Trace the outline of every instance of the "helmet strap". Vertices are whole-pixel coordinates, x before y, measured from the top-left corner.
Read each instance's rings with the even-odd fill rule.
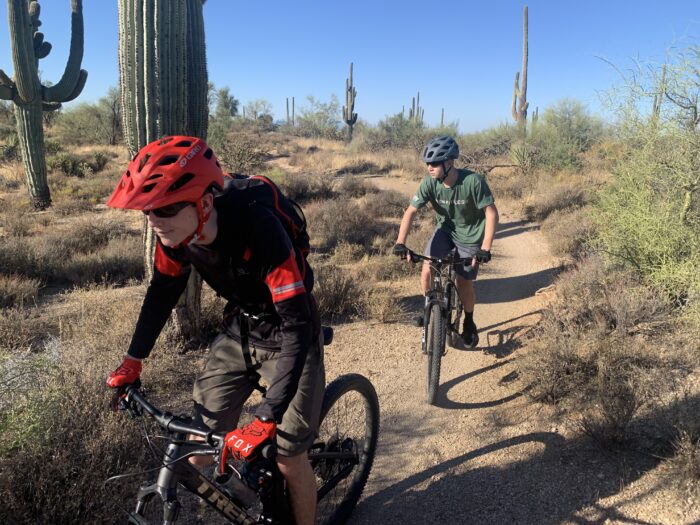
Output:
[[[441,165],[442,167],[443,172],[443,176],[439,178],[438,179],[439,183],[440,181],[442,184],[447,177],[449,172],[450,171],[445,168],[446,163],[444,160]]]
[[[211,210],[205,213],[202,204],[202,200],[201,198],[194,204],[197,210],[198,220],[198,224],[197,228],[193,234],[188,237],[180,243],[180,246],[187,246],[192,244],[200,240],[204,240],[205,238],[202,234],[205,225],[211,216]]]

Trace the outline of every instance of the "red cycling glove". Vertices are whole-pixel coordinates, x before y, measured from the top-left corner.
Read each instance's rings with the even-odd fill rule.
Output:
[[[256,418],[253,422],[241,428],[237,428],[226,435],[220,463],[221,468],[223,469],[228,455],[231,454],[234,458],[247,460],[253,458],[261,445],[273,441],[276,435],[276,423],[273,421],[262,421]]]
[[[108,376],[106,383],[110,388],[115,388],[134,383],[140,378],[140,374],[142,370],[142,364],[140,360],[134,359],[126,356],[120,366]]]

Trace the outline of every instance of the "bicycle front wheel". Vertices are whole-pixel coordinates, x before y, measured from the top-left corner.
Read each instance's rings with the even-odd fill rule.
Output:
[[[425,358],[426,380],[426,400],[428,404],[435,405],[439,384],[441,361],[442,356],[445,350],[446,328],[445,318],[439,305],[435,304],[431,308],[428,323],[426,330],[426,348],[427,352]]]
[[[379,417],[379,405],[376,391],[369,380],[359,374],[347,374],[336,379],[326,388],[321,416],[319,439],[308,453],[317,479],[319,499],[317,509],[317,523],[324,525],[341,524],[346,521],[357,503],[365,487],[374,459],[380,426]]]
[[[458,294],[456,286],[449,282],[446,288],[450,303],[450,309],[448,313],[449,317],[447,324],[448,334],[448,342],[452,348],[458,348],[462,341],[460,333],[460,329],[462,313],[462,304]]]

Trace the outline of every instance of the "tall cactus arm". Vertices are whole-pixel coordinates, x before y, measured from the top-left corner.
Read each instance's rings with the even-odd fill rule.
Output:
[[[45,58],[50,52],[53,46],[48,42],[44,41],[44,34],[39,31],[35,32],[33,37],[35,57],[39,59]]]
[[[52,86],[42,88],[42,96],[44,101],[51,102],[61,102],[69,100],[70,96],[76,97],[80,94],[80,90],[76,92],[76,88],[80,83],[82,76],[86,77],[80,67],[82,61],[84,48],[84,27],[82,9],[82,0],[71,0],[71,39],[69,56],[63,76],[58,83]]]
[[[78,80],[76,84],[72,93],[62,100],[62,102],[68,102],[73,100],[79,96],[83,89],[86,83],[88,76],[87,71],[81,69]],[[50,104],[54,101],[43,101]]]
[[[38,93],[38,87],[36,81],[37,62],[33,52],[32,30],[33,26],[30,20],[30,13],[27,9],[26,0],[8,0],[8,15],[15,78],[15,86],[19,97],[22,101],[29,102],[34,100]],[[38,4],[32,2],[28,9],[38,11]]]

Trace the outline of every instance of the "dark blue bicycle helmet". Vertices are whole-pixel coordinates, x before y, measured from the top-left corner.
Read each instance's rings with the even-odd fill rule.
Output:
[[[442,136],[433,139],[427,144],[422,155],[423,162],[444,162],[449,159],[457,159],[459,156],[459,147],[454,139],[449,136]]]

